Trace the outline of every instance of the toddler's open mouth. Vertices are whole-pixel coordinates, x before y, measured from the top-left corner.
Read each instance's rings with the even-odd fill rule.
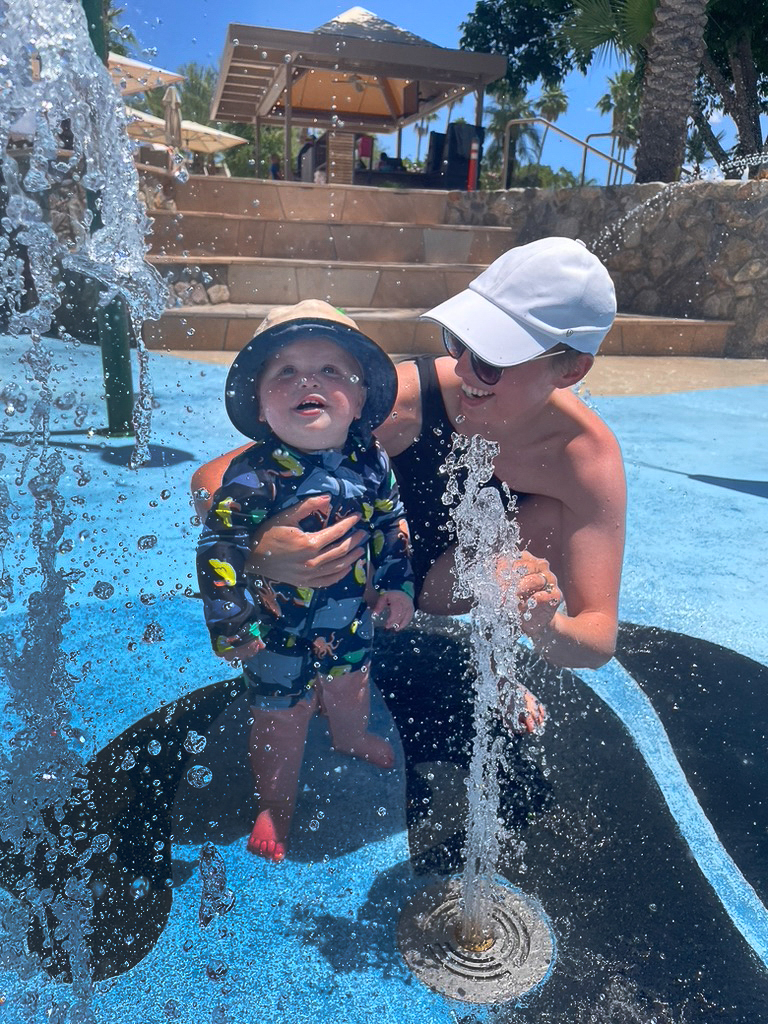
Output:
[[[297,411],[316,411],[325,407],[325,402],[321,397],[315,396],[309,396],[297,405]]]

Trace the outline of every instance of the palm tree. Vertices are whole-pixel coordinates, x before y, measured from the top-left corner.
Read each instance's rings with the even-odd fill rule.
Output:
[[[637,182],[677,180],[682,165],[687,123],[704,52],[704,34],[707,0],[613,0],[576,0],[576,12],[569,30],[569,37],[574,45],[590,50],[607,50],[627,56],[635,61],[642,76],[642,93],[638,123]]]
[[[486,129],[492,140],[484,156],[489,169],[500,169],[503,164],[504,155],[503,151],[507,125],[510,120],[533,118],[537,116],[532,103],[524,89],[512,89],[505,81],[493,91],[498,104],[487,108],[491,118]],[[508,167],[508,178],[512,177],[516,166],[524,162],[530,162],[540,149],[538,132],[533,124],[519,124],[511,127],[509,136]],[[507,181],[502,183],[502,187],[507,188],[511,184]]]
[[[568,97],[560,85],[547,85],[534,104],[534,108],[539,115],[549,122],[554,123],[560,116],[566,112],[568,105]],[[550,125],[545,125],[541,138],[537,158],[537,164],[541,164],[541,157],[548,131]]]
[[[637,75],[632,71],[625,69],[608,78],[609,91],[597,101],[596,107],[601,114],[612,114],[611,158],[618,148],[618,161],[625,163],[627,150],[637,142],[637,125],[640,98]],[[618,182],[622,173],[620,167],[612,165],[614,184]]]
[[[658,0],[648,50],[639,115],[636,178],[638,182],[677,180],[682,167],[688,118],[705,48],[704,39],[707,0]]]
[[[123,8],[118,8],[107,2],[105,6],[104,19],[104,27],[107,38],[108,50],[120,56],[128,57],[129,53],[129,48],[134,49],[138,48],[138,42],[131,27],[119,24],[125,12]]]
[[[420,163],[420,152],[423,139],[430,131],[429,125],[437,120],[437,114],[433,112],[422,117],[420,121],[414,125],[417,136],[417,145],[416,162]]]

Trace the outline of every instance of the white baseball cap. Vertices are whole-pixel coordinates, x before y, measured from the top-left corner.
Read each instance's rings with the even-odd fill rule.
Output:
[[[540,356],[560,343],[582,352],[595,354],[613,322],[616,312],[615,288],[607,270],[597,257],[588,251],[583,242],[563,237],[547,237],[510,250],[498,258],[463,291],[423,314],[421,318],[435,321],[457,337],[482,360],[496,367],[514,366]]]

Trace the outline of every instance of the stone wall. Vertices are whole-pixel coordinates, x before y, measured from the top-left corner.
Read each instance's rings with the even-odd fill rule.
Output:
[[[503,192],[450,193],[446,222],[456,224],[506,226],[510,228],[510,247],[550,234],[581,238],[608,266],[616,285],[620,313],[734,321],[728,335],[727,356],[768,358],[768,181],[762,181],[677,184],[669,186],[657,184],[551,190],[520,189]]]

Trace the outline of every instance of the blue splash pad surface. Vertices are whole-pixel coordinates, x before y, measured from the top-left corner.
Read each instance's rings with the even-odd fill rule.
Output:
[[[86,668],[77,689],[74,714],[84,730],[86,757],[152,709],[223,676],[222,665],[210,652],[198,604],[183,593],[194,586],[194,547],[198,529],[188,497],[188,480],[196,465],[243,442],[228,425],[222,399],[226,370],[166,356],[151,359],[156,398],[150,465],[130,469],[131,441],[107,441],[83,431],[102,426],[99,351],[45,342],[56,354],[55,394],[72,395],[89,410],[82,428],[74,427],[75,408],[55,410],[51,429],[66,466],[59,485],[76,519],[67,532],[74,549],[60,553],[60,567],[85,567],[86,575],[74,588],[65,640],[74,671]],[[319,846],[312,861],[300,859],[301,842],[294,842],[290,861],[275,868],[245,854],[242,838],[215,840],[238,896],[237,908],[202,931],[197,922],[200,883],[193,868],[202,841],[174,846],[178,886],[169,923],[152,954],[125,975],[96,987],[98,1021],[165,1020],[177,1002],[181,1021],[209,1019],[222,1006],[234,1021],[276,1011],[289,1023],[313,1017],[353,1022],[374,1013],[383,1020],[443,1022],[463,1012],[411,979],[394,949],[394,912],[370,896],[383,877],[403,899],[414,882],[408,865],[401,774],[386,780],[364,765],[363,774],[340,802],[351,819],[385,806],[386,833],[325,863]],[[602,398],[593,403],[618,435],[626,457],[629,489],[628,543],[621,606],[621,618],[700,636],[768,664],[768,607],[760,582],[767,577],[764,445],[768,388],[750,388],[633,398]],[[23,523],[30,497],[13,489],[22,449],[4,443],[7,461],[2,470]],[[306,781],[294,831],[321,844],[329,825],[308,831],[315,790]],[[17,998],[25,986],[8,978],[4,1016],[12,1022],[33,1019]],[[3,346],[2,377],[17,376],[16,359],[27,345],[10,338]],[[307,763],[328,764],[327,740],[315,730]],[[212,983],[205,968],[218,959],[229,967],[225,980]],[[44,982],[38,1006],[54,988],[66,1002],[68,989]],[[100,581],[114,588],[106,601],[95,596]],[[7,621],[18,623],[23,604],[17,600]],[[347,762],[329,766],[335,777],[349,770]],[[40,578],[32,571],[26,585],[34,589]],[[24,567],[21,544],[14,564]]]

